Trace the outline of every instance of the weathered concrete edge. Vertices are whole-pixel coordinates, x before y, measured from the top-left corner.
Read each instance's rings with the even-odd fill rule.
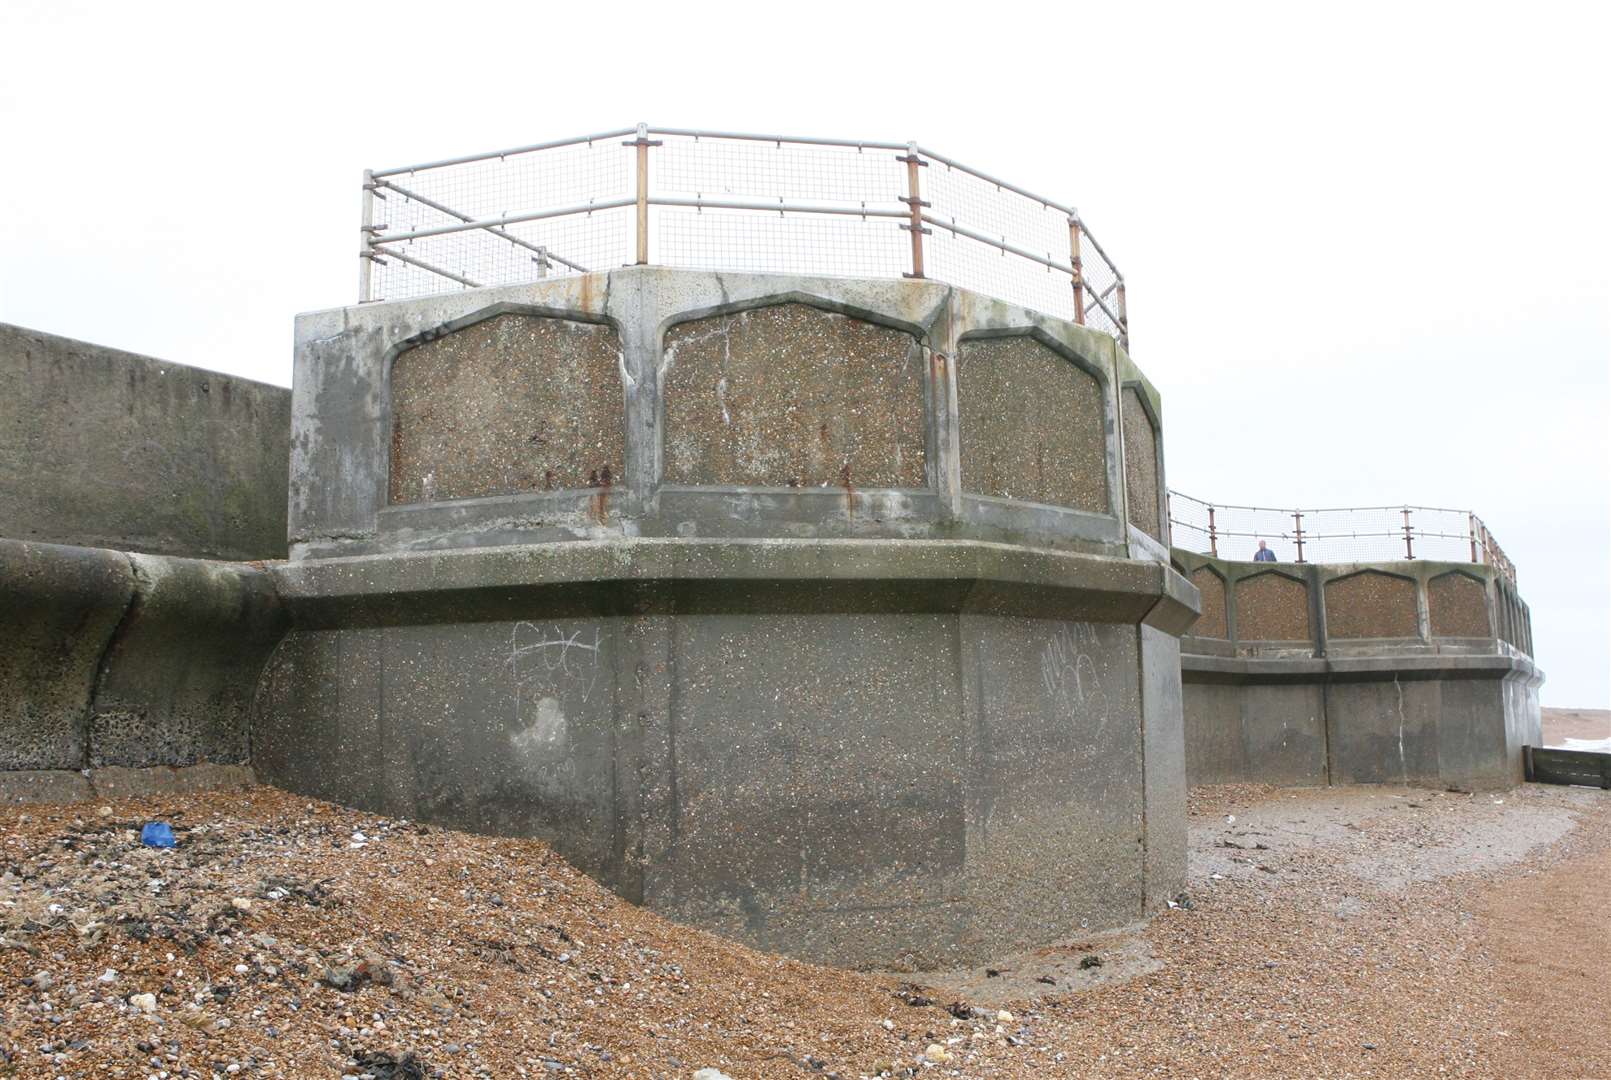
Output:
[[[1528,658],[1518,655],[1428,655],[1322,658],[1254,658],[1181,653],[1182,682],[1247,684],[1256,683],[1311,683],[1443,679],[1492,679],[1521,678],[1541,685],[1545,674]]]
[[[865,603],[881,602],[874,585],[888,585],[925,597],[924,604],[954,611],[995,606],[1000,590],[1034,590],[1055,603],[1081,595],[1098,603],[1081,605],[1089,617],[1102,621],[1143,622],[1176,636],[1198,615],[1198,590],[1164,563],[970,540],[790,540],[640,538],[632,540],[586,541],[307,560],[272,567],[279,593],[299,627],[334,624],[360,610],[411,604],[435,606],[491,598],[506,602],[531,591],[588,586],[691,586],[708,596],[738,603],[747,587],[776,586],[799,589],[866,588]]]
[[[257,785],[256,777],[250,765],[200,764],[179,767],[163,766],[140,768],[114,767],[86,770],[23,770],[0,773],[0,804],[53,804],[152,796],[186,794],[208,791],[245,789]]]

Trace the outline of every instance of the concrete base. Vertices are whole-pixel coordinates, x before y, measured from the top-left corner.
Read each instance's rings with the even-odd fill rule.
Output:
[[[203,791],[243,789],[256,785],[255,775],[249,766],[204,763],[185,767],[124,768],[114,767],[82,771],[56,770],[27,770],[0,772],[0,804],[49,804],[195,793]]]
[[[1504,789],[1524,782],[1522,747],[1541,741],[1537,689],[1543,678],[1529,659],[1519,656],[1387,656],[1332,659],[1245,659],[1188,655],[1182,656],[1187,780],[1192,785],[1248,782],[1298,786],[1351,783],[1400,783],[1467,790]]]
[[[304,561],[274,571],[297,625],[272,661],[259,697],[255,731],[258,775],[279,786],[375,811],[479,831],[543,837],[582,869],[649,909],[779,952],[849,966],[925,968],[970,963],[1079,930],[1130,922],[1180,889],[1183,878],[1185,807],[1180,758],[1177,639],[1196,597],[1165,565],[963,541],[711,541],[639,540]]]

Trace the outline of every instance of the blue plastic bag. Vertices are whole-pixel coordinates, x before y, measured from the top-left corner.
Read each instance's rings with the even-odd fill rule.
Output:
[[[143,826],[140,838],[142,843],[146,846],[161,848],[173,848],[176,844],[176,840],[170,824],[163,822],[150,822]]]

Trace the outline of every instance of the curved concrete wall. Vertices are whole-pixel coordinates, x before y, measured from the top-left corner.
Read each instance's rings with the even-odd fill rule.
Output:
[[[264,664],[287,625],[269,574],[251,566],[0,539],[0,755],[6,793],[24,793],[33,783],[54,790],[59,780],[48,773],[192,765],[200,762],[243,764],[249,760],[249,705]]]
[[[1201,591],[1203,616],[1181,643],[1187,775],[1190,784],[1257,782],[1291,785],[1398,782],[1469,789],[1508,787],[1523,781],[1522,747],[1540,741],[1539,671],[1518,642],[1527,641],[1525,610],[1508,581],[1484,565],[1419,561],[1337,565],[1234,562],[1176,550],[1176,565]]]
[[[1158,397],[1110,337],[933,282],[870,282],[639,269],[305,316],[298,324],[291,517],[294,561],[274,571],[296,624],[272,663],[257,704],[256,767],[273,783],[388,813],[480,830],[544,836],[584,869],[651,908],[791,954],[852,965],[942,966],[1137,917],[1179,890],[1185,869],[1178,636],[1195,614],[1196,593],[1169,568],[1162,527]],[[561,373],[544,386],[526,386],[535,370]],[[1131,453],[1144,479],[1125,483]]]

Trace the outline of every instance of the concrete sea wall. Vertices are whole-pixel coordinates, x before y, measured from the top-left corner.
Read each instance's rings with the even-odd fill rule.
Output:
[[[969,962],[1083,927],[1114,926],[1162,905],[1184,880],[1184,810],[1178,636],[1195,614],[1196,594],[1167,562],[1158,394],[1108,336],[932,282],[881,282],[633,269],[305,316],[298,323],[291,498],[292,562],[273,571],[294,623],[257,697],[254,764],[273,783],[382,812],[486,831],[540,836],[627,897],[675,917],[794,955],[845,964],[923,967]]]
[[[290,395],[289,390],[0,323],[0,536],[36,542],[212,559],[272,559],[285,557]]]
[[[1257,782],[1290,785],[1391,782],[1470,789],[1511,787],[1523,781],[1522,747],[1540,742],[1538,688],[1544,678],[1531,659],[1530,615],[1509,581],[1487,565],[1415,561],[1364,564],[1279,564],[1227,561],[1176,550],[1176,565],[1200,590],[1203,616],[1181,643],[1187,778],[1191,784]]]

